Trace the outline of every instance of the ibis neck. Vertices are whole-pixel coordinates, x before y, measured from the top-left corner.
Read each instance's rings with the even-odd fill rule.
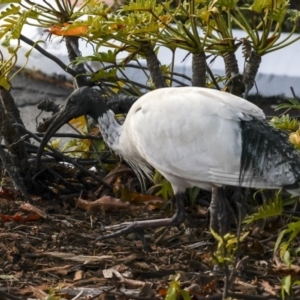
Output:
[[[104,140],[107,145],[113,150],[118,153],[119,140],[121,132],[122,126],[117,122],[115,118],[115,114],[111,110],[107,110],[106,112],[101,115],[98,119],[98,124]]]

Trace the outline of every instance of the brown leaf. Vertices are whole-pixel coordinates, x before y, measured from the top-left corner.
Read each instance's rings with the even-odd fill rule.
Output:
[[[92,262],[99,262],[103,261],[110,262],[108,261],[113,261],[116,259],[111,255],[102,255],[98,256],[94,255],[78,255],[73,253],[55,252],[42,252],[43,256],[55,257],[64,260],[68,260],[78,262],[85,262],[83,263]]]
[[[77,207],[87,211],[88,212],[93,213],[102,211],[101,212],[103,213],[122,210],[133,210],[137,209],[132,206],[131,206],[129,202],[124,202],[119,199],[109,196],[104,196],[92,202],[79,198],[77,202]]]
[[[14,200],[15,198],[15,194],[13,193],[9,190],[3,187],[0,190],[0,202],[2,199],[9,200]]]
[[[151,195],[135,193],[131,193],[131,195],[132,197],[130,202],[133,203],[138,203],[149,204],[147,203],[156,204],[162,204],[166,201],[160,197],[155,195]]]
[[[260,283],[264,290],[264,291],[270,295],[276,296],[277,294],[273,287],[272,287],[268,281],[262,280],[261,279]]]
[[[16,214],[12,216],[8,215],[0,214],[1,219],[5,222],[10,222],[14,221],[17,222],[21,222],[23,217],[21,216],[23,215],[17,214]]]
[[[81,270],[77,270],[75,273],[73,280],[76,281],[81,280],[83,277],[83,271]]]
[[[300,273],[300,266],[293,264],[289,267],[288,267],[283,263],[280,260],[277,256],[274,256],[274,258],[275,266],[274,266],[272,271],[275,273],[279,273],[283,275],[286,275],[291,274],[295,275]]]
[[[36,215],[44,219],[47,219],[48,217],[48,215],[44,212],[40,210],[34,206],[28,203],[25,203],[20,206],[20,209],[26,212],[30,213],[34,215]]]
[[[104,179],[104,180],[106,183],[111,184],[115,183],[119,177],[121,177],[125,174],[129,173],[134,175],[134,173],[132,169],[127,166],[123,164],[119,163],[109,174],[108,173]]]
[[[66,265],[62,266],[59,266],[50,268],[46,268],[39,270],[42,272],[48,273],[52,273],[63,276],[66,276],[72,267],[72,265]]]
[[[38,288],[31,286],[30,287],[31,291],[32,291],[34,296],[36,297],[34,298],[40,299],[44,299],[48,296],[47,295],[45,292]]]

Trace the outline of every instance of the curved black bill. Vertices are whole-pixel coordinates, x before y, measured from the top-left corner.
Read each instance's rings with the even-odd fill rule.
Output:
[[[62,110],[57,116],[49,127],[44,136],[42,140],[36,156],[36,167],[38,167],[42,153],[43,153],[45,147],[52,136],[54,134],[66,123],[67,123],[72,119],[78,116],[78,114],[73,111]]]

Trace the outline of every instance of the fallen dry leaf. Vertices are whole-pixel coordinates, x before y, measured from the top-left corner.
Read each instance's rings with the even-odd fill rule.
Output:
[[[134,175],[135,174],[132,169],[127,166],[123,164],[119,163],[112,171],[107,174],[103,180],[107,183],[111,185],[112,184],[115,182],[116,182],[117,179],[125,174],[129,173]]]
[[[83,270],[77,270],[75,273],[73,280],[76,281],[81,280],[83,277]]]
[[[82,255],[77,255],[72,253],[56,252],[46,252],[41,254],[48,256],[51,256],[62,259],[67,260],[75,261],[80,262],[91,262],[106,261],[110,261],[108,260],[114,261],[115,259],[112,255],[92,256],[86,255],[88,256]]]
[[[44,268],[40,270],[41,272],[52,273],[63,276],[67,275],[70,270],[72,267],[72,265],[62,265],[64,266],[60,266],[49,268]]]
[[[262,280],[261,279],[260,284],[263,287],[264,291],[270,295],[276,296],[275,295],[277,294],[275,290],[274,291],[274,287],[272,287],[268,281]]]
[[[88,201],[81,198],[78,198],[77,203],[77,207],[91,213],[101,212],[103,213],[117,211],[122,210],[126,210],[131,211],[136,210],[139,208],[133,206],[128,202],[124,202],[119,199],[109,196],[104,196],[94,201]]]
[[[44,219],[47,219],[48,217],[48,215],[44,212],[32,205],[28,203],[25,203],[20,206],[20,209],[26,212],[28,212],[36,215]]]

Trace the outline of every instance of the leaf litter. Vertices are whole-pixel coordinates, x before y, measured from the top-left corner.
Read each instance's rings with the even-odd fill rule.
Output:
[[[152,217],[153,212],[131,203],[125,206],[119,205],[118,200],[110,196],[105,196],[93,202],[78,197],[73,203],[66,197],[46,201],[37,197],[34,205],[23,203],[15,197],[2,197],[0,193],[1,220],[0,233],[0,289],[16,296],[20,299],[32,297],[40,299],[50,296],[69,299],[76,297],[83,299],[100,296],[104,299],[164,299],[169,292],[177,296],[171,299],[178,299],[186,293],[193,299],[221,299],[224,282],[224,273],[214,270],[213,255],[216,247],[208,228],[208,221],[204,219],[203,225],[192,226],[190,221],[176,228],[162,228],[146,231],[145,235],[151,251],[146,253],[142,243],[134,233],[120,237],[98,242],[94,240],[102,234],[102,225],[111,225],[143,218]],[[261,231],[255,233],[257,237],[249,237],[240,247],[240,258],[230,290],[232,294],[246,297],[236,299],[280,299],[280,277],[292,274],[294,280],[300,278],[300,270],[295,262],[289,269],[277,259],[273,260],[272,253],[273,243],[261,243],[270,233]],[[204,209],[197,207],[187,209],[187,219],[195,218],[194,214]],[[98,209],[92,209],[96,201],[100,203]],[[245,295],[255,296],[259,298],[249,298]],[[101,209],[101,203],[105,204]]]

